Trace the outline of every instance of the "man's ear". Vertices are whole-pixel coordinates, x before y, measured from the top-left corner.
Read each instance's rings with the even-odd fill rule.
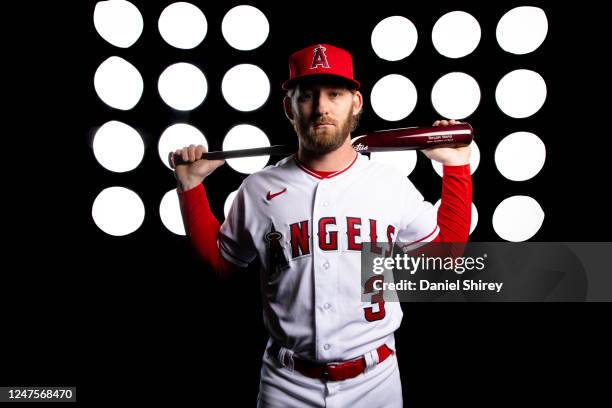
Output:
[[[291,121],[295,120],[294,119],[294,118],[291,99],[287,96],[285,96],[283,100],[283,104],[286,117]]]
[[[353,95],[353,115],[356,115],[362,110],[363,106],[363,96],[359,91],[355,91]]]

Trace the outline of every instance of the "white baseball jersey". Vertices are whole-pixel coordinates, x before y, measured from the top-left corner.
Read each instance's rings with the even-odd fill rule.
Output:
[[[348,167],[323,179],[290,156],[249,176],[243,181],[225,221],[221,226],[218,243],[222,256],[232,263],[244,267],[257,257],[261,264],[261,289],[265,324],[272,338],[299,357],[324,362],[347,360],[363,355],[385,343],[395,350],[394,333],[401,323],[402,311],[398,302],[362,302],[361,271],[361,242],[379,242],[388,244],[371,249],[389,254],[394,242],[430,242],[439,233],[436,210],[403,174],[391,166],[369,160],[367,156],[357,153],[355,159]]]

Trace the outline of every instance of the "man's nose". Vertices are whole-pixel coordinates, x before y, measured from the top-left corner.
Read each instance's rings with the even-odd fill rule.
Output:
[[[314,98],[315,102],[315,112],[319,114],[320,115],[324,115],[328,113],[329,113],[329,101],[326,96],[322,93],[320,93]]]

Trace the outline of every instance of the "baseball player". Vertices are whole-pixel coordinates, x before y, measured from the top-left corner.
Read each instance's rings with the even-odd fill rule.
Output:
[[[438,211],[422,196],[409,179],[391,166],[369,160],[367,156],[356,153],[351,144],[351,133],[356,127],[363,105],[360,83],[354,78],[352,57],[346,50],[327,44],[315,44],[295,53],[289,57],[289,79],[282,85],[285,91],[284,110],[298,137],[298,152],[247,177],[240,187],[225,221],[221,226],[210,210],[203,182],[224,160],[199,160],[206,148],[192,145],[173,153],[189,163],[174,166],[182,214],[189,238],[201,258],[220,276],[228,275],[256,260],[260,263],[264,323],[270,335],[262,363],[258,403],[262,407],[402,407],[402,391],[393,335],[404,316],[398,302],[361,302],[361,242],[389,243],[383,247],[374,246],[370,249],[389,256],[393,243],[467,242],[470,227],[472,186],[469,165],[470,147],[423,149],[426,156],[443,164],[441,204]],[[456,121],[437,120],[434,125],[446,126]]]

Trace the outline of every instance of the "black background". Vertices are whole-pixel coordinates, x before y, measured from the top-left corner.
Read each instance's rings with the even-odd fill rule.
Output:
[[[261,356],[267,338],[262,323],[257,267],[253,267],[226,282],[219,282],[197,260],[184,239],[167,231],[158,217],[159,200],[174,184],[173,174],[158,160],[157,137],[172,123],[189,122],[206,133],[211,151],[220,149],[223,135],[236,123],[252,123],[266,131],[273,144],[290,142],[294,136],[282,112],[280,85],[287,75],[287,55],[314,42],[328,42],[351,50],[367,103],[360,130],[429,124],[438,117],[426,97],[439,76],[454,70],[470,73],[481,85],[482,99],[478,110],[466,120],[474,126],[482,162],[474,175],[474,198],[481,220],[471,239],[477,241],[497,240],[490,221],[496,205],[507,196],[522,194],[536,197],[547,215],[534,241],[608,241],[607,164],[607,73],[602,58],[605,26],[596,23],[600,10],[587,3],[561,5],[556,2],[501,1],[487,6],[473,2],[326,2],[288,3],[224,1],[216,5],[193,1],[205,12],[209,27],[205,41],[193,50],[177,50],[166,44],[156,30],[157,17],[169,1],[133,1],[146,21],[143,35],[134,46],[123,50],[106,43],[93,28],[94,1],[73,5],[31,4],[31,8],[7,15],[16,28],[3,27],[5,41],[17,49],[6,49],[5,67],[15,71],[5,76],[5,158],[4,266],[1,273],[2,350],[0,385],[77,385],[79,402],[153,401],[252,406],[256,400]],[[609,353],[608,314],[596,304],[422,304],[404,304],[404,321],[396,335],[406,406],[432,406],[448,402],[474,404],[580,402],[602,389],[595,371]],[[115,174],[103,169],[94,159],[91,142],[95,129],[110,119],[124,121],[140,131],[146,146],[144,162],[131,173]],[[101,189],[116,185],[134,189],[142,198],[147,212],[141,229],[126,237],[111,237],[98,230],[91,217],[91,204]],[[496,23],[507,10],[522,5],[537,5],[545,9],[550,27],[546,41],[532,54],[517,57],[501,51],[494,37]],[[518,184],[502,178],[491,157],[502,137],[517,130],[532,131],[542,138],[548,151],[545,167],[535,178]],[[516,120],[504,116],[494,104],[494,87],[504,74],[518,68],[534,69],[544,77],[549,95],[542,109],[531,118]],[[95,94],[92,77],[99,64],[113,54],[123,57],[139,68],[144,80],[143,98],[133,110],[124,112],[107,107]],[[166,66],[179,61],[196,63],[206,74],[210,90],[203,105],[188,113],[174,112],[157,96],[156,79]],[[226,70],[238,63],[256,63],[269,75],[273,91],[265,107],[250,113],[236,112],[223,101],[219,85]],[[481,23],[482,41],[473,55],[451,61],[437,54],[431,43],[431,29],[438,17],[454,9],[469,12]],[[369,93],[376,80],[389,73],[404,73],[416,84],[420,99],[415,111],[404,120],[390,124],[377,117],[369,107]],[[269,18],[271,35],[261,48],[246,53],[232,49],[220,35],[223,15],[236,4],[254,4]],[[370,46],[371,31],[383,17],[405,14],[419,29],[419,43],[413,54],[400,62],[379,60]],[[245,177],[225,165],[206,181],[213,212],[222,220],[224,199]],[[430,202],[439,199],[440,180],[421,154],[411,179]]]

